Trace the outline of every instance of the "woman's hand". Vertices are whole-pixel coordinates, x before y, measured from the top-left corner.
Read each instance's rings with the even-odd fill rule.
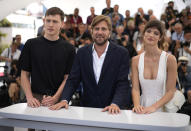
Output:
[[[149,114],[155,112],[157,109],[153,106],[148,106],[150,107],[145,107],[142,113],[143,114]]]
[[[140,105],[136,106],[134,106],[132,110],[134,112],[139,114],[143,114],[142,113],[144,109],[144,107]]]
[[[155,112],[157,110],[154,106],[144,107],[140,105],[136,106],[131,110],[134,112],[140,114],[149,114]]]

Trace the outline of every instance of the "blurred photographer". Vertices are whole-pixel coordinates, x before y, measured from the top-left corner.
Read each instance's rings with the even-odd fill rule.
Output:
[[[186,26],[184,30],[184,42],[180,43],[181,47],[179,52],[179,56],[186,56],[188,59],[188,66],[191,67],[191,25],[187,26]]]
[[[11,67],[11,62],[14,60],[18,60],[20,56],[21,52],[21,51],[16,48],[18,47],[16,41],[15,43],[15,39],[14,38],[11,45],[8,49],[7,47],[5,50],[4,49],[0,56],[0,61],[5,61],[6,62],[6,66],[8,66],[8,73],[10,73]]]
[[[188,65],[188,61],[189,61],[187,57],[183,56],[181,56],[180,58],[179,56],[178,63],[178,75],[180,84],[184,92],[184,94],[187,100],[178,112],[179,113],[187,114],[187,115],[191,116],[191,70],[189,69],[190,67]]]
[[[20,76],[20,71],[19,64],[18,60],[13,60],[11,63],[11,70],[6,82],[7,82],[8,86],[8,92],[10,99],[11,104],[18,103],[20,100],[20,89],[21,85]]]
[[[135,15],[135,24],[137,28],[141,22],[142,23],[146,24],[147,21],[149,21],[149,15],[146,15],[144,12],[143,8],[138,8],[138,10],[136,14]]]
[[[188,61],[189,61],[187,57],[183,56],[182,56],[178,58],[178,76],[181,88],[185,89],[184,90],[185,96],[188,94],[186,94],[189,88],[191,89],[191,74],[190,67],[188,67]]]
[[[174,2],[173,1],[170,1],[169,0],[168,5],[165,10],[165,12],[167,16],[167,20],[170,21],[174,18],[177,18],[179,14],[177,10],[174,9]]]
[[[124,26],[122,25],[120,25],[116,27],[116,33],[117,34],[113,33],[111,39],[112,40],[119,45],[124,46],[125,46],[125,45],[128,41],[128,35],[124,34]]]
[[[181,42],[185,41],[184,40],[184,34],[183,25],[180,23],[176,23],[174,27],[175,32],[173,32],[171,38],[172,36],[172,41],[175,41],[176,43]]]

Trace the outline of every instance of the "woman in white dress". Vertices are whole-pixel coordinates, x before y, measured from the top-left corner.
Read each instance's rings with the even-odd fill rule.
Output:
[[[177,64],[176,60],[174,56],[163,51],[158,48],[159,43],[163,38],[165,34],[163,25],[160,21],[156,20],[152,20],[147,23],[143,32],[144,48],[144,52],[139,55],[134,57],[132,60],[132,95],[134,107],[131,111],[141,114],[148,114],[157,111],[163,111],[162,108],[167,102],[171,100],[176,90],[176,84],[177,68]],[[163,89],[165,78],[166,78],[166,91],[164,94]],[[166,73],[166,77],[165,76]]]

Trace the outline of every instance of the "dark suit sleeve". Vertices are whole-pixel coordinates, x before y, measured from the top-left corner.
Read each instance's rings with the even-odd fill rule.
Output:
[[[131,95],[131,89],[129,85],[128,77],[129,71],[129,56],[128,51],[125,51],[122,55],[121,62],[119,68],[119,72],[117,77],[117,81],[116,85],[115,92],[112,102],[112,103],[116,104],[121,108],[125,107],[126,106],[130,103],[131,99],[130,101]]]
[[[62,93],[61,100],[67,100],[69,102],[72,96],[75,91],[79,86],[79,84],[81,80],[81,73],[80,66],[79,53],[77,53],[77,54],[74,61],[71,71],[67,80],[64,88]]]

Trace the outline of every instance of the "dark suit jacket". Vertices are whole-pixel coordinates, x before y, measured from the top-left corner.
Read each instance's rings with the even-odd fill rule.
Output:
[[[113,103],[117,104],[120,108],[128,104],[129,102],[129,96],[131,91],[129,85],[128,79],[129,67],[129,57],[127,49],[124,48],[110,42],[110,44],[108,48],[102,68],[99,81],[98,84],[96,82],[93,69],[93,65],[92,44],[81,48],[79,49],[77,54],[71,71],[63,91],[61,99],[64,100],[70,101],[71,98],[73,94],[79,85],[80,82],[82,82],[83,88],[83,94],[81,100],[82,106],[87,107],[91,107],[102,108],[109,105]]]

